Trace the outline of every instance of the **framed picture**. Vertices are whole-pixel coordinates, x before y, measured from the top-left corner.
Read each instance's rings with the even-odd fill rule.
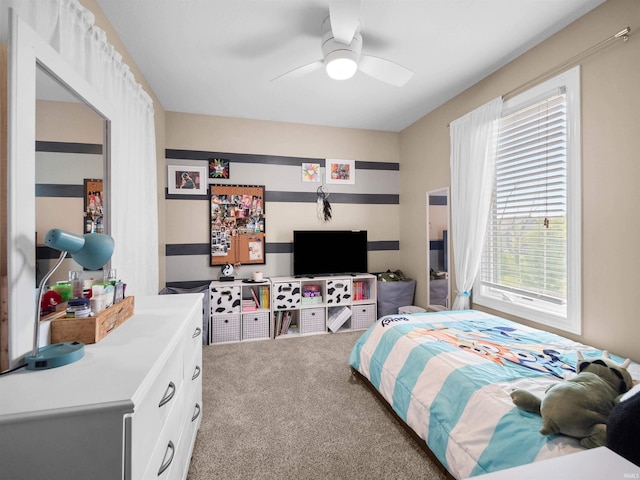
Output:
[[[355,184],[355,160],[347,160],[327,159],[325,163],[326,184]]]
[[[320,182],[320,163],[302,163],[302,181],[307,182]]]
[[[230,179],[230,164],[229,160],[225,159],[220,159],[214,158],[209,161],[209,178],[224,179]]]
[[[104,217],[105,213],[103,191],[103,179],[84,179],[84,223],[83,230],[86,234],[95,232],[100,233],[104,233]]]
[[[208,183],[207,167],[176,165],[170,165],[168,168],[168,194],[193,195],[206,195]]]

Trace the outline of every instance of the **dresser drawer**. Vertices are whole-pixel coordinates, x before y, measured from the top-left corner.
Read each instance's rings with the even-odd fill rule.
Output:
[[[240,312],[241,302],[241,287],[229,285],[230,286],[210,286],[210,307],[212,315],[226,313],[235,313]]]
[[[174,459],[170,467],[168,480],[182,480],[186,478],[187,473],[194,446],[196,434],[202,420],[202,385],[200,383],[191,400],[185,403],[183,422],[183,426],[174,456]]]
[[[351,304],[351,279],[333,279],[327,281],[327,286],[326,303],[330,306],[347,304]]]
[[[285,310],[298,308],[301,303],[301,297],[300,284],[297,282],[282,282],[280,283],[274,283],[272,287],[272,300],[273,310]]]
[[[174,409],[180,408],[180,393],[183,382],[183,343],[179,343],[165,364],[161,369],[159,374],[140,403],[135,405],[132,423],[132,442],[134,479],[136,477],[135,472],[141,473],[144,466],[136,463],[148,459],[160,434],[163,430]]]
[[[199,313],[197,317],[190,320],[184,331],[184,345],[185,343],[183,360],[184,370],[184,378],[186,382],[193,376],[195,366],[201,367],[202,363],[202,338],[203,334],[202,321],[202,317]]]
[[[172,469],[184,461],[185,454],[179,451],[180,437],[185,423],[187,409],[190,413],[192,409],[187,407],[187,402],[183,391],[177,392],[176,404],[171,416],[167,420],[163,428],[154,439],[152,443],[152,450],[150,454],[147,458],[149,459],[143,478],[145,480],[158,479],[165,480],[171,478],[170,473]]]

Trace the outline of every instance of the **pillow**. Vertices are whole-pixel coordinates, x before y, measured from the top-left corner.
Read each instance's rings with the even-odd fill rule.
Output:
[[[635,394],[617,404],[611,411],[607,421],[607,447],[638,466],[640,466],[640,392],[634,386]]]
[[[630,398],[640,391],[640,383],[639,383],[634,386],[620,398],[620,401],[624,401]]]

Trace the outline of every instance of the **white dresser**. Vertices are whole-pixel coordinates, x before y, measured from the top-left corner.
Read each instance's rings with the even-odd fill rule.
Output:
[[[75,363],[54,369],[39,371],[22,370],[0,377],[0,475],[4,480],[23,479],[163,479],[185,479],[202,413],[202,294],[135,297],[135,315],[97,344],[85,346],[85,356]]]

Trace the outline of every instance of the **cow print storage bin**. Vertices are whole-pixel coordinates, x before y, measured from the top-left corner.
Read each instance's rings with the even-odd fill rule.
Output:
[[[330,306],[346,304],[351,304],[351,279],[333,279],[327,281],[327,299],[326,303]]]
[[[301,301],[301,296],[300,285],[297,283],[274,283],[272,287],[272,298],[273,310],[286,310],[299,308]]]

